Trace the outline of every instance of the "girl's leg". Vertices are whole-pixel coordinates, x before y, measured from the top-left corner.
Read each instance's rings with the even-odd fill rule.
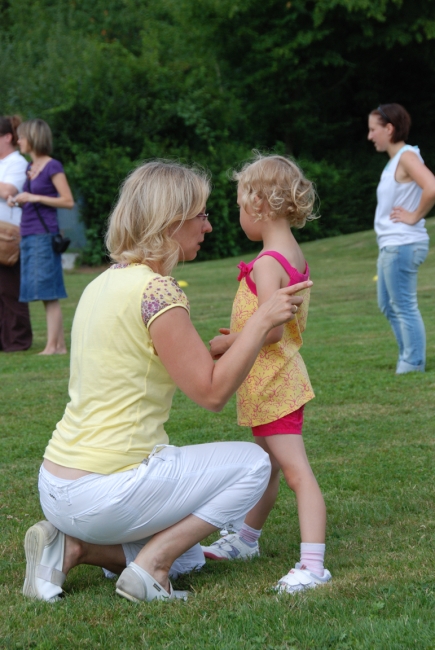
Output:
[[[54,300],[50,301],[43,301],[46,313],[47,327],[47,342],[44,350],[40,353],[41,355],[64,354],[67,352],[64,338],[62,314],[60,304],[58,300]]]
[[[296,495],[301,537],[302,542],[323,544],[325,540],[326,518],[326,510],[323,497],[306,455],[302,435],[285,435],[276,435],[265,438],[269,449],[279,464],[282,470],[287,483]]]
[[[256,437],[256,441],[269,455],[272,467],[270,480],[267,488],[262,498],[247,515],[244,523],[257,531],[261,530],[269,515],[277,499],[279,488],[279,481],[280,467],[279,463],[270,450],[267,445],[267,438]]]
[[[267,438],[267,445],[280,465],[287,483],[296,495],[301,535],[301,557],[299,563],[278,581],[276,588],[279,592],[292,593],[324,584],[331,579],[331,574],[323,566],[325,548],[326,510],[324,500],[307,458],[302,435],[273,435]]]
[[[272,469],[271,477],[267,488],[263,496],[247,515],[242,528],[238,531],[238,535],[245,544],[254,544],[259,537],[263,526],[276,500],[279,487],[279,472],[281,467],[287,483],[296,495],[302,543],[319,544],[325,544],[326,510],[324,500],[307,458],[302,436],[295,434],[283,434],[256,438],[256,443],[269,453]],[[236,557],[249,557],[258,554],[258,546],[254,553],[242,546],[230,535],[223,538],[209,547],[204,547],[205,556],[214,559],[232,559]],[[254,530],[245,531],[245,524]],[[235,556],[235,547],[239,553]]]

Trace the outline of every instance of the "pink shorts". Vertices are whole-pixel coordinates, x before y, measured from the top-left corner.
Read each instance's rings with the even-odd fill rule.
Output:
[[[302,435],[304,405],[295,411],[279,419],[269,423],[252,427],[252,432],[255,437],[263,437],[275,435],[291,434]]]

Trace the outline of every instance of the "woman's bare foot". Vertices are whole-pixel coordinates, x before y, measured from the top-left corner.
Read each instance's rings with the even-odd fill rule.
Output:
[[[63,354],[67,354],[67,350],[66,347],[62,348],[51,348],[46,347],[42,352],[38,353],[38,355],[51,355],[58,354],[62,355]]]

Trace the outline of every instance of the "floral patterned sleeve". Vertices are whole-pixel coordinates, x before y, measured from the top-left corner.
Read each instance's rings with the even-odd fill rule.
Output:
[[[155,318],[162,313],[174,307],[184,307],[189,314],[189,303],[187,297],[174,278],[167,276],[156,276],[147,284],[144,290],[141,303],[141,313],[144,324],[148,328]]]

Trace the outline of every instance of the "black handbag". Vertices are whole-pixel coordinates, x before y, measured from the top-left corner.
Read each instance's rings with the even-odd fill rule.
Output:
[[[68,238],[64,237],[59,233],[57,234],[52,236],[52,247],[55,253],[60,253],[60,254],[65,252],[69,246],[71,242],[72,241]]]
[[[54,252],[60,254],[65,252],[69,246],[72,241],[68,238],[64,237],[59,233],[52,235],[52,248]],[[38,206],[35,202],[34,205],[37,215],[45,230],[47,234],[50,232],[44,220],[39,211]],[[31,182],[29,178],[29,187],[31,192]]]

